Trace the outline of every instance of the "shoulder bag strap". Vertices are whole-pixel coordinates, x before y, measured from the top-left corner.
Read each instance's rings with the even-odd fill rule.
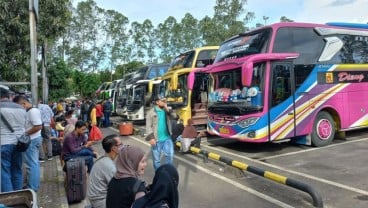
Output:
[[[11,126],[6,118],[5,118],[1,112],[0,111],[0,115],[1,119],[7,127],[13,134],[14,130]]]

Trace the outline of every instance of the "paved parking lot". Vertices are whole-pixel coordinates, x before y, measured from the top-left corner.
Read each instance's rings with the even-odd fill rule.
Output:
[[[347,135],[347,140],[338,140],[328,147],[315,148],[287,143],[281,144],[250,144],[220,140],[214,138],[202,139],[202,149],[265,170],[300,181],[313,187],[321,196],[325,207],[353,207],[361,208],[368,207],[368,172],[366,152],[368,151],[368,135],[363,131]],[[281,184],[274,182],[251,173],[242,171],[228,166],[221,162],[210,160],[206,163],[202,155],[176,153],[174,161],[175,165],[178,169],[180,177],[179,190],[181,208],[192,207],[304,207],[313,207],[313,200],[309,194]],[[149,146],[139,134],[130,136],[121,136],[123,143],[141,146],[145,151],[149,152]],[[151,160],[150,159],[143,179],[149,183],[152,179],[154,174]],[[52,193],[39,193],[43,203],[47,200],[54,203],[58,200],[52,198]],[[117,128],[103,128],[104,136],[118,132]],[[69,207],[85,207],[88,201],[83,202]],[[103,152],[100,144],[95,144],[96,149],[102,154]],[[134,126],[144,130],[144,126],[136,125]],[[46,202],[42,207],[51,207]],[[64,203],[59,207],[66,207]]]

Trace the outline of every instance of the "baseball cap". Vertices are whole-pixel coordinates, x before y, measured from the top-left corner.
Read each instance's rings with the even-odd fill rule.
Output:
[[[160,94],[158,95],[157,95],[155,100],[157,101],[160,100],[166,99],[164,95]]]

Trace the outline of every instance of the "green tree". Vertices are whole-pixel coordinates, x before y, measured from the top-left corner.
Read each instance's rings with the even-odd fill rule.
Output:
[[[244,8],[247,2],[246,0],[216,0],[216,4],[214,7],[214,14],[213,18],[206,17],[201,20],[201,28],[206,30],[201,32],[205,32],[204,38],[206,44],[213,45],[217,45],[229,38],[233,36],[246,31],[245,25],[254,18],[254,13],[246,12],[245,8]]]
[[[178,35],[180,36],[175,39],[181,40],[180,41],[178,46],[180,50],[180,52],[181,52],[194,48],[198,47],[202,45],[200,39],[201,38],[198,23],[199,25],[199,21],[193,17],[190,13],[186,13],[184,17],[181,19],[180,26],[180,31]]]
[[[28,0],[9,0],[7,1],[1,1],[0,6],[0,46],[0,64],[1,78],[10,81],[29,81],[30,69],[30,48],[29,25],[29,4]]]
[[[177,24],[177,20],[173,17],[169,16],[164,22],[159,24],[156,31],[158,44],[158,48],[160,49],[160,53],[159,58],[165,62],[170,62],[173,57],[177,54],[179,53],[176,47],[174,37],[175,39],[175,34],[173,34],[174,29]]]
[[[72,62],[70,63],[77,68],[82,71],[96,71],[101,64],[103,59],[105,58],[105,51],[103,50],[102,43],[98,41],[101,37],[101,30],[98,29],[102,27],[101,21],[102,15],[101,10],[96,4],[93,0],[88,0],[83,2],[79,2],[76,9],[73,13],[73,17],[69,33],[69,38],[72,40],[69,44],[70,49],[66,51],[68,56],[68,62]]]
[[[116,64],[125,60],[129,59],[130,55],[129,50],[125,50],[128,46],[128,41],[129,37],[127,33],[127,29],[126,27],[129,22],[128,18],[120,13],[113,10],[106,10],[108,11],[103,11],[104,17],[102,21],[104,22],[103,27],[102,27],[106,37],[105,42],[105,47],[104,47],[106,51],[110,69],[111,70],[115,69]]]
[[[294,21],[290,19],[285,16],[283,16],[280,18],[280,22],[294,22]]]
[[[62,60],[58,58],[52,62],[53,63],[49,65],[48,71],[49,89],[49,96],[50,100],[58,100],[58,99],[67,97],[73,94],[73,88],[72,69]]]

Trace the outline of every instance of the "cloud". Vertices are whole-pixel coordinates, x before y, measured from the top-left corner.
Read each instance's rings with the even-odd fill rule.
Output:
[[[327,5],[328,6],[333,6],[331,7],[337,6],[341,6],[351,4],[357,1],[358,0],[334,0],[334,1]]]

